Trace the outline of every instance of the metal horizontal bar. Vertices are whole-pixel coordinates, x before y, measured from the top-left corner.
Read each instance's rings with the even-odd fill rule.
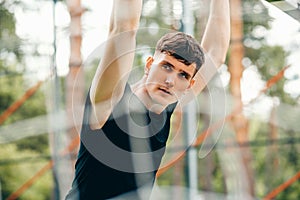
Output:
[[[284,12],[285,13],[296,20],[300,22],[300,13],[299,2],[298,4],[298,8],[293,6],[293,5],[289,3],[286,1],[278,1],[274,2],[271,2],[272,6],[273,5]]]

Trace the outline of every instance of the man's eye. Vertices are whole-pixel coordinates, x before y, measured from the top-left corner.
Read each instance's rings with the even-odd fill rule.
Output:
[[[188,79],[189,78],[188,74],[184,73],[181,73],[179,74],[180,78]]]
[[[167,65],[162,65],[162,68],[167,70],[171,70],[171,66]]]

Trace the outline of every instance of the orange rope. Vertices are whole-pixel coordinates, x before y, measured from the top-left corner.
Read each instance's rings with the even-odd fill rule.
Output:
[[[263,93],[268,89],[278,82],[284,75],[284,73],[290,66],[291,65],[286,65],[288,66],[283,67],[276,75],[269,79],[265,85],[264,89],[261,90],[261,93]]]
[[[300,178],[300,170],[297,174],[292,177],[282,184],[280,185],[269,193],[267,196],[262,199],[264,200],[270,200],[277,196],[277,195],[291,185]]]
[[[20,107],[22,106],[24,102],[32,96],[40,87],[43,82],[41,81],[38,82],[38,83],[26,91],[24,95],[7,108],[0,116],[0,125],[11,115]]]
[[[51,168],[53,167],[53,162],[52,160],[49,162],[43,167],[32,177],[24,184],[15,192],[10,195],[6,200],[14,200],[16,199],[32,185],[33,185],[35,181],[39,178]]]
[[[177,157],[172,160],[166,165],[162,167],[159,168],[156,175],[157,179],[159,177],[173,166],[178,162],[185,156],[186,152],[187,151],[182,151],[178,153]]]

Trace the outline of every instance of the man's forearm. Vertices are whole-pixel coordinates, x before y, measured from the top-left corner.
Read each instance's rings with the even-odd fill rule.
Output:
[[[230,15],[229,0],[211,0],[209,17],[201,44],[202,46],[207,52],[211,57],[217,66],[218,68],[225,60],[226,54],[228,49],[230,38]]]
[[[137,29],[139,24],[139,21],[142,9],[142,5],[143,1],[141,0],[114,0],[112,14],[111,13],[110,29],[110,33],[115,32],[119,33],[121,32],[128,31],[132,31]]]
[[[205,52],[205,62],[195,76],[195,84],[191,88],[184,99],[183,98],[183,103],[187,102],[191,99],[199,94],[211,79],[216,73],[218,69],[225,61],[226,56],[229,45],[230,37],[230,17],[229,0],[210,0],[210,11],[208,20],[201,43],[201,45]]]
[[[91,85],[91,99],[94,104],[109,100],[113,97],[113,93],[122,95],[128,75],[132,68],[134,57],[134,52],[136,45],[136,31],[138,27],[142,8],[142,0],[114,0],[111,14],[109,34],[104,53]]]

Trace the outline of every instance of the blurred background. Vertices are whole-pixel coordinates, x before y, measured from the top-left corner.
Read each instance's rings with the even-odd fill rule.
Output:
[[[163,163],[157,177],[155,193],[153,199],[240,199],[300,199],[300,135],[300,68],[299,64],[300,52],[300,18],[299,1],[230,0],[231,8],[231,40],[226,62],[197,99],[192,110],[175,112],[172,121],[172,131]],[[9,199],[63,199],[70,186],[73,176],[74,164],[78,150],[80,125],[83,105],[94,72],[101,57],[107,34],[112,1],[72,0],[63,1],[37,0],[0,0],[0,173],[0,200]],[[144,0],[142,16],[137,41],[138,46],[136,54],[134,68],[130,81],[134,81],[142,75],[145,58],[152,54],[156,42],[162,34],[172,30],[184,31],[193,35],[200,41],[206,24],[209,10],[209,0]]]

